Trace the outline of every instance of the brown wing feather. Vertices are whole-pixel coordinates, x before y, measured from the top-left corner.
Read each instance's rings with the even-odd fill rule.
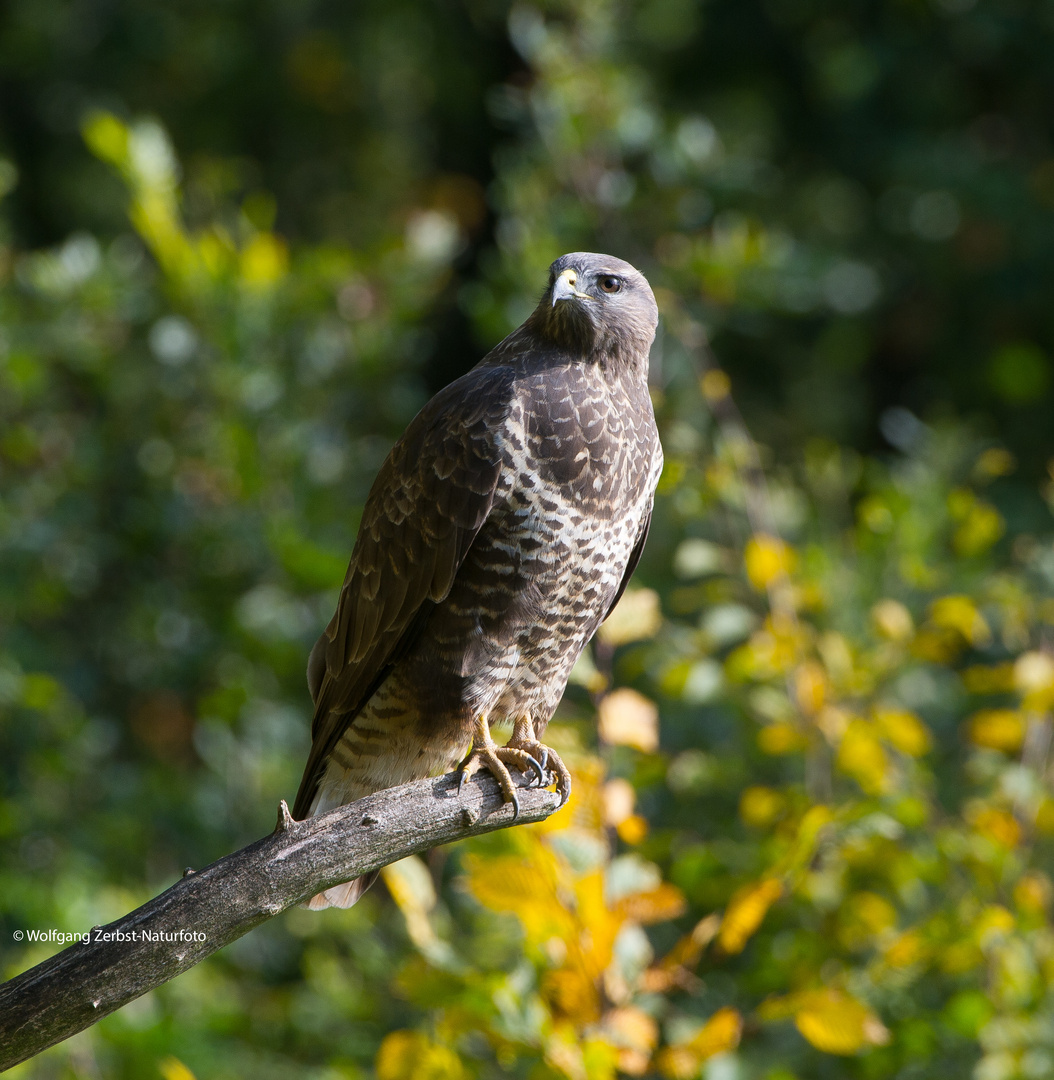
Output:
[[[652,516],[652,507],[650,504],[643,519],[634,548],[631,553],[622,579],[615,595],[604,616],[605,621],[611,613],[621,598],[638,564],[649,533]]]
[[[501,457],[495,442],[508,396],[501,392],[502,374],[478,368],[442,391],[417,416],[385,461],[367,499],[359,532],[334,617],[312,651],[307,676],[315,703],[311,749],[292,815],[306,817],[329,755],[397,659],[411,647],[433,608],[447,596],[470,546],[490,512],[501,475]]]

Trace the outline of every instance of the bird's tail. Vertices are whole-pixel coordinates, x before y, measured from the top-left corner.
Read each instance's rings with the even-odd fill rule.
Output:
[[[367,787],[359,791],[350,791],[338,784],[327,783],[325,777],[313,794],[309,794],[303,782],[297,799],[293,817],[298,817],[298,810],[306,817],[317,816],[369,793],[371,789]],[[372,871],[348,882],[334,886],[314,896],[302,906],[312,910],[322,910],[330,907],[351,908],[377,879],[379,871]]]
[[[346,883],[332,887],[312,897],[303,906],[311,910],[320,910],[331,907],[350,909],[377,879],[379,872],[375,870],[360,876]]]

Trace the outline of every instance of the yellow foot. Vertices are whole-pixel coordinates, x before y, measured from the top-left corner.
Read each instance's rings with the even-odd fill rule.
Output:
[[[543,768],[550,770],[553,774],[562,807],[568,801],[571,791],[571,775],[556,751],[542,744],[537,738],[531,721],[527,718],[522,718],[515,723],[512,739],[508,742],[506,749],[517,749],[527,753],[540,762]],[[539,781],[545,785],[548,778]]]
[[[460,767],[459,794],[468,779],[481,768],[487,768],[497,780],[506,802],[512,802],[514,809],[514,819],[519,816],[520,808],[516,787],[505,764],[513,765],[525,775],[529,769],[534,771],[540,783],[545,783],[546,775],[542,764],[526,750],[512,745],[499,747],[492,741],[486,716],[476,720],[473,742],[473,749]]]

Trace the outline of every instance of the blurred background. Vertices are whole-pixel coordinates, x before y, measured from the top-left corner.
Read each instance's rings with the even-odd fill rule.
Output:
[[[6,979],[57,950],[12,939],[15,929],[75,931],[109,921],[272,827],[278,800],[293,796],[308,746],[307,650],[331,614],[367,490],[391,444],[430,394],[465,371],[532,310],[552,258],[582,248],[626,257],[653,282],[663,319],[652,359],[653,394],[667,456],[651,538],[633,588],[577,668],[551,735],[577,775],[572,805],[549,821],[396,864],[352,911],[289,911],[169,984],[11,1073],[22,1078],[556,1078],[1013,1080],[1054,1076],[1053,804],[1048,766],[1054,693],[1054,545],[1051,429],[1054,259],[1054,5],[1040,0],[587,0],[513,5],[500,0],[273,1],[9,0],[0,11],[0,957]]]

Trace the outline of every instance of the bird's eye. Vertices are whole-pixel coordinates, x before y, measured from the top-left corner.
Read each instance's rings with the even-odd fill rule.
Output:
[[[623,283],[619,277],[611,275],[605,275],[598,279],[599,288],[605,293],[610,294],[615,294],[621,291]]]

